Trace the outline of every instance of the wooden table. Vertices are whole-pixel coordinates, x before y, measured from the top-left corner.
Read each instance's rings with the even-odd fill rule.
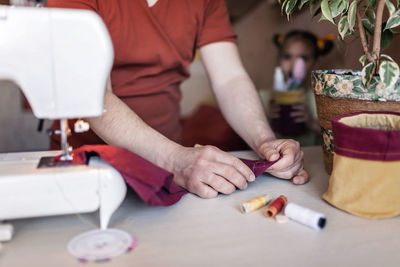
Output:
[[[188,194],[178,203],[170,207],[149,207],[142,203],[132,191],[128,192],[128,197],[111,220],[111,227],[126,230],[137,239],[138,245],[132,252],[120,256],[101,266],[267,266],[400,266],[400,218],[377,220],[368,220],[351,215],[334,208],[322,200],[321,195],[327,190],[329,177],[324,170],[322,160],[322,153],[319,147],[304,148],[305,156],[305,166],[311,175],[311,180],[308,184],[300,186],[293,185],[290,181],[281,180],[265,175],[260,177],[243,191],[238,191],[229,196],[221,195],[214,199],[207,200]],[[14,221],[15,235],[11,242],[4,244],[3,250],[0,254],[0,267],[29,266],[99,266],[95,263],[87,263],[83,265],[67,253],[66,245],[77,234],[96,228],[97,214],[92,214],[49,217]],[[244,201],[266,193],[276,196],[283,194],[291,201],[324,213],[327,218],[327,226],[321,231],[316,231],[292,221],[285,224],[278,224],[274,220],[265,218],[261,210],[245,215],[239,211],[239,205]],[[252,152],[238,152],[237,155],[248,158],[252,156]]]

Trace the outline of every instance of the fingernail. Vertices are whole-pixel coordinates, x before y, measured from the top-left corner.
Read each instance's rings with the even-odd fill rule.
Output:
[[[298,179],[297,177],[293,179],[293,183],[296,184],[300,183],[299,182],[299,177]]]
[[[249,180],[250,182],[255,181],[255,175],[253,174],[251,174],[249,178]]]

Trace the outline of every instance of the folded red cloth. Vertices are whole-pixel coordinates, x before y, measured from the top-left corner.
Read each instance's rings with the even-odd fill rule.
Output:
[[[275,161],[259,160],[252,160],[244,159],[240,158],[240,160],[248,166],[252,171],[256,177],[257,177],[263,173],[271,166],[276,162],[282,158],[280,157],[279,159]]]
[[[74,150],[74,158],[73,162],[80,163],[88,163],[91,156],[98,156],[119,171],[127,183],[142,199],[146,203],[153,206],[169,206],[174,204],[179,201],[182,196],[188,192],[173,183],[173,174],[157,166],[137,155],[125,149],[118,147],[106,145],[86,145]],[[257,178],[263,172],[277,161],[271,162],[263,160],[251,160],[241,159],[253,172]]]

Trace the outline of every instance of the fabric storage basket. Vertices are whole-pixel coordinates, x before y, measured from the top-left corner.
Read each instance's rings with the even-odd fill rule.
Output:
[[[330,178],[328,191],[322,196],[326,201],[336,207],[352,214],[368,218],[381,218],[392,217],[400,214],[400,113],[386,112],[359,112],[361,113],[348,114],[337,117],[332,120],[333,137],[335,141],[334,150],[333,170]]]

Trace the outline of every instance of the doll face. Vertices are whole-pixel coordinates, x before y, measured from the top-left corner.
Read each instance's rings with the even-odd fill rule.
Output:
[[[279,59],[280,67],[281,67],[286,80],[291,77],[291,73],[296,59],[302,58],[306,65],[307,74],[310,72],[315,62],[313,47],[307,42],[300,39],[294,39],[292,40],[288,40],[282,49],[282,52]]]

